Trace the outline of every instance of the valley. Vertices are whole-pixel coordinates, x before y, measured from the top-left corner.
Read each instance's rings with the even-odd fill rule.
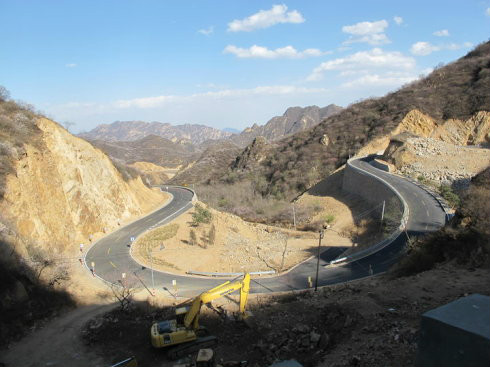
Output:
[[[150,347],[149,332],[152,323],[172,318],[180,306],[199,301],[196,318],[174,330],[158,331],[175,337],[175,333],[199,334],[198,319],[220,340],[213,348],[222,367],[237,367],[242,359],[252,367],[270,366],[276,362],[294,359],[304,367],[401,365],[414,367],[422,336],[420,320],[427,311],[474,293],[490,296],[489,194],[490,190],[490,42],[485,41],[454,62],[442,65],[380,98],[370,97],[340,108],[336,104],[289,107],[280,115],[235,133],[200,124],[175,124],[137,120],[128,112],[128,120],[102,124],[77,136],[30,105],[11,99],[6,88],[0,87],[0,288],[1,301],[0,366],[108,366],[134,355],[141,366],[175,366],[165,351]],[[228,98],[231,92],[205,92],[186,97],[173,96],[112,102],[112,108],[125,109],[135,104],[145,117],[145,110],[161,103],[166,108],[199,98]],[[249,285],[240,284],[240,297],[249,297],[247,307],[254,315],[246,324],[235,322],[238,296],[214,287],[243,278],[247,272],[252,275]],[[213,303],[202,300],[214,291],[221,297]],[[191,358],[177,362],[191,367]]]

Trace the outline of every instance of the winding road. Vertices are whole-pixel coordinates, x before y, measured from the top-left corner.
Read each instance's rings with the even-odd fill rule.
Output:
[[[109,283],[119,283],[123,273],[150,288],[154,282],[156,290],[165,290],[172,296],[175,289],[172,282],[176,281],[179,296],[190,297],[224,282],[224,278],[209,278],[178,275],[144,268],[131,257],[130,252],[131,237],[136,237],[150,228],[165,224],[192,207],[193,193],[189,190],[177,187],[169,187],[168,191],[174,197],[167,205],[141,219],[134,222],[97,241],[86,254],[85,263],[89,269],[94,263],[94,275]],[[403,232],[387,246],[375,253],[358,260],[335,266],[323,267],[339,256],[346,248],[322,246],[318,284],[322,286],[351,281],[384,272],[402,256],[407,235]],[[350,162],[357,169],[369,172],[391,184],[405,200],[408,205],[410,215],[405,229],[409,236],[417,235],[437,230],[445,224],[445,213],[435,198],[423,189],[405,179],[374,168],[366,161],[359,159]],[[264,293],[308,289],[308,277],[315,278],[317,258],[313,257],[298,265],[288,272],[277,276],[252,279],[251,293]]]

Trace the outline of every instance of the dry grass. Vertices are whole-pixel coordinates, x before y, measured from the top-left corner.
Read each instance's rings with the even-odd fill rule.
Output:
[[[273,196],[262,196],[254,182],[249,180],[244,180],[231,183],[218,183],[211,185],[199,185],[195,187],[199,199],[215,209],[231,213],[239,216],[244,220],[257,223],[261,223],[289,228],[292,227],[294,221],[293,214],[293,205],[289,200],[283,199],[279,199]],[[296,204],[295,208],[296,224],[298,228],[305,226],[308,222],[310,218],[321,210],[321,206],[315,205]]]
[[[148,232],[139,238],[137,240],[133,246],[136,248],[137,253],[141,258],[145,259],[148,263],[153,262],[154,265],[158,265],[167,266],[173,268],[177,270],[182,270],[171,263],[169,263],[162,259],[154,256],[150,256],[150,254],[156,251],[159,251],[160,246],[164,245],[164,241],[169,240],[176,236],[179,226],[178,224],[174,223],[153,230]]]

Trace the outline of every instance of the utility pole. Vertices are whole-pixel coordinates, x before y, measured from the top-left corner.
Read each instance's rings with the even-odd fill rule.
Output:
[[[149,252],[150,256],[151,268],[152,287],[152,295],[154,296],[155,289],[154,280],[153,262],[152,257],[152,252],[150,248]]]
[[[315,288],[315,292],[317,291],[318,285],[319,267],[320,257],[321,245],[321,241],[324,236],[324,229],[321,229],[319,233],[319,242],[318,247],[317,262],[316,271]]]
[[[293,213],[293,222],[294,228],[296,231],[296,223],[295,208],[295,204],[294,201],[292,205]]]

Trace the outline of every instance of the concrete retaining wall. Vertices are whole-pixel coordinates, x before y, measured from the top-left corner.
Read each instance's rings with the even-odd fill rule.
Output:
[[[405,228],[409,215],[408,205],[402,197],[393,186],[384,180],[370,173],[352,166],[352,161],[354,158],[347,162],[344,172],[342,188],[346,192],[358,195],[374,206],[378,206],[385,201],[385,219],[399,223],[398,227],[382,241],[367,248],[346,256],[342,256],[329,263],[332,264],[349,262],[358,260],[377,252],[390,244],[397,238]]]
[[[391,202],[398,202],[401,209],[401,204],[399,198],[392,189],[380,180],[375,177],[364,172],[356,169],[349,164],[347,164],[344,170],[344,173],[342,185],[342,190],[354,194],[361,196],[365,200],[375,206],[385,201],[386,203]]]

